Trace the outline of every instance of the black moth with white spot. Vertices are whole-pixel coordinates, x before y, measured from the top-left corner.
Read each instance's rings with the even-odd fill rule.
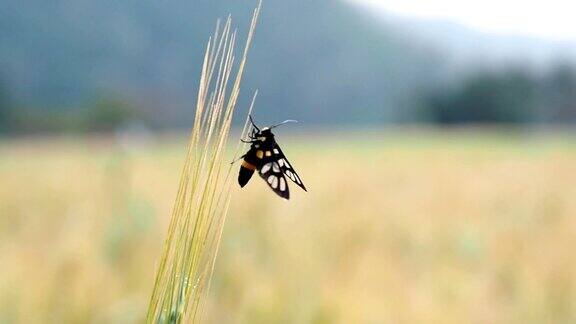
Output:
[[[252,131],[249,135],[250,140],[242,140],[251,144],[249,151],[241,157],[243,160],[239,173],[238,181],[240,186],[244,187],[248,182],[256,169],[263,179],[276,194],[285,199],[289,199],[290,194],[286,177],[306,191],[306,189],[300,178],[288,161],[275,140],[271,130],[272,129],[285,123],[295,121],[289,120],[284,122],[270,127],[266,127],[261,130],[255,125],[250,115],[249,117],[253,127]]]

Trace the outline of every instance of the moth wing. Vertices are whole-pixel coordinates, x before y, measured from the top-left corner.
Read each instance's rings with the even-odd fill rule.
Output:
[[[281,197],[288,200],[289,198],[289,191],[288,184],[280,168],[279,164],[275,161],[271,161],[266,163],[260,168],[259,173],[263,179],[274,192]]]
[[[286,157],[278,145],[279,144],[275,144],[273,150],[274,156],[282,172],[292,181],[300,187],[305,191],[307,190],[301,179],[297,173],[288,161]]]

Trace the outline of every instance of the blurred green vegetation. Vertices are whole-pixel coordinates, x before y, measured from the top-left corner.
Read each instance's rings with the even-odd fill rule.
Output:
[[[85,106],[66,109],[56,109],[50,108],[38,109],[17,105],[9,101],[2,96],[0,87],[0,134],[22,135],[27,134],[66,133],[94,133],[111,132],[125,128],[135,123],[146,125],[147,119],[143,113],[135,109],[131,103],[118,96],[103,96],[89,103]]]
[[[544,84],[544,93],[546,104],[549,109],[541,109],[540,116],[544,121],[549,121],[561,123],[576,123],[576,68],[569,64],[559,64],[546,77]]]
[[[142,123],[142,115],[137,113],[130,103],[119,98],[110,98],[103,97],[91,104],[81,117],[82,128],[88,131],[113,131],[126,126],[132,121],[136,120]]]
[[[433,94],[425,104],[433,122],[444,124],[473,123],[524,123],[536,121],[536,110],[539,104],[543,101],[538,92],[541,86],[538,82],[523,70],[513,70],[500,72],[480,72],[466,78],[453,90],[442,89]]]
[[[541,74],[534,74],[521,67],[498,70],[479,70],[469,73],[450,84],[440,84],[430,88],[415,90],[415,99],[405,103],[403,114],[403,122],[428,123],[434,125],[475,124],[506,124],[520,127],[524,125],[547,124],[572,124],[576,122],[576,69],[569,64],[559,64]],[[119,95],[102,95],[82,106],[66,109],[35,109],[16,105],[7,92],[0,84],[0,134],[14,133],[19,134],[54,132],[109,132],[121,129],[135,123],[153,127],[164,128],[149,113],[137,108],[137,104],[126,98]]]
[[[0,135],[12,132],[13,122],[13,116],[15,113],[15,108],[13,103],[12,103],[7,90],[1,79],[0,80]]]
[[[541,123],[570,123],[576,121],[576,72],[572,66],[562,64],[553,67],[544,74],[531,73],[522,67],[516,67],[494,71],[488,70],[482,70],[470,73],[453,85],[438,88],[423,96],[417,115],[424,121],[436,124],[514,124],[519,125]]]

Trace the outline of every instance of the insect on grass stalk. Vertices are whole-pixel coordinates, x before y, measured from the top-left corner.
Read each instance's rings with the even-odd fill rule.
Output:
[[[213,36],[208,41],[202,67],[195,116],[176,198],[148,309],[147,323],[196,323],[201,321],[207,292],[208,292],[231,195],[231,167],[225,157],[225,152],[248,53],[253,37],[261,6],[261,0],[254,11],[243,54],[237,68],[231,88],[230,83],[235,65],[234,49],[236,44],[236,31],[232,31],[232,21],[230,15],[222,27],[218,22]],[[248,129],[248,120],[246,120],[241,136],[245,135]],[[251,111],[254,104],[256,93],[249,110]]]

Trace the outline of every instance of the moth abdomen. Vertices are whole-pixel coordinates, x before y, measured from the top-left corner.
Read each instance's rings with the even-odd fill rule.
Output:
[[[256,166],[244,160],[241,165],[239,173],[238,180],[240,186],[243,187],[248,183],[256,169]]]

